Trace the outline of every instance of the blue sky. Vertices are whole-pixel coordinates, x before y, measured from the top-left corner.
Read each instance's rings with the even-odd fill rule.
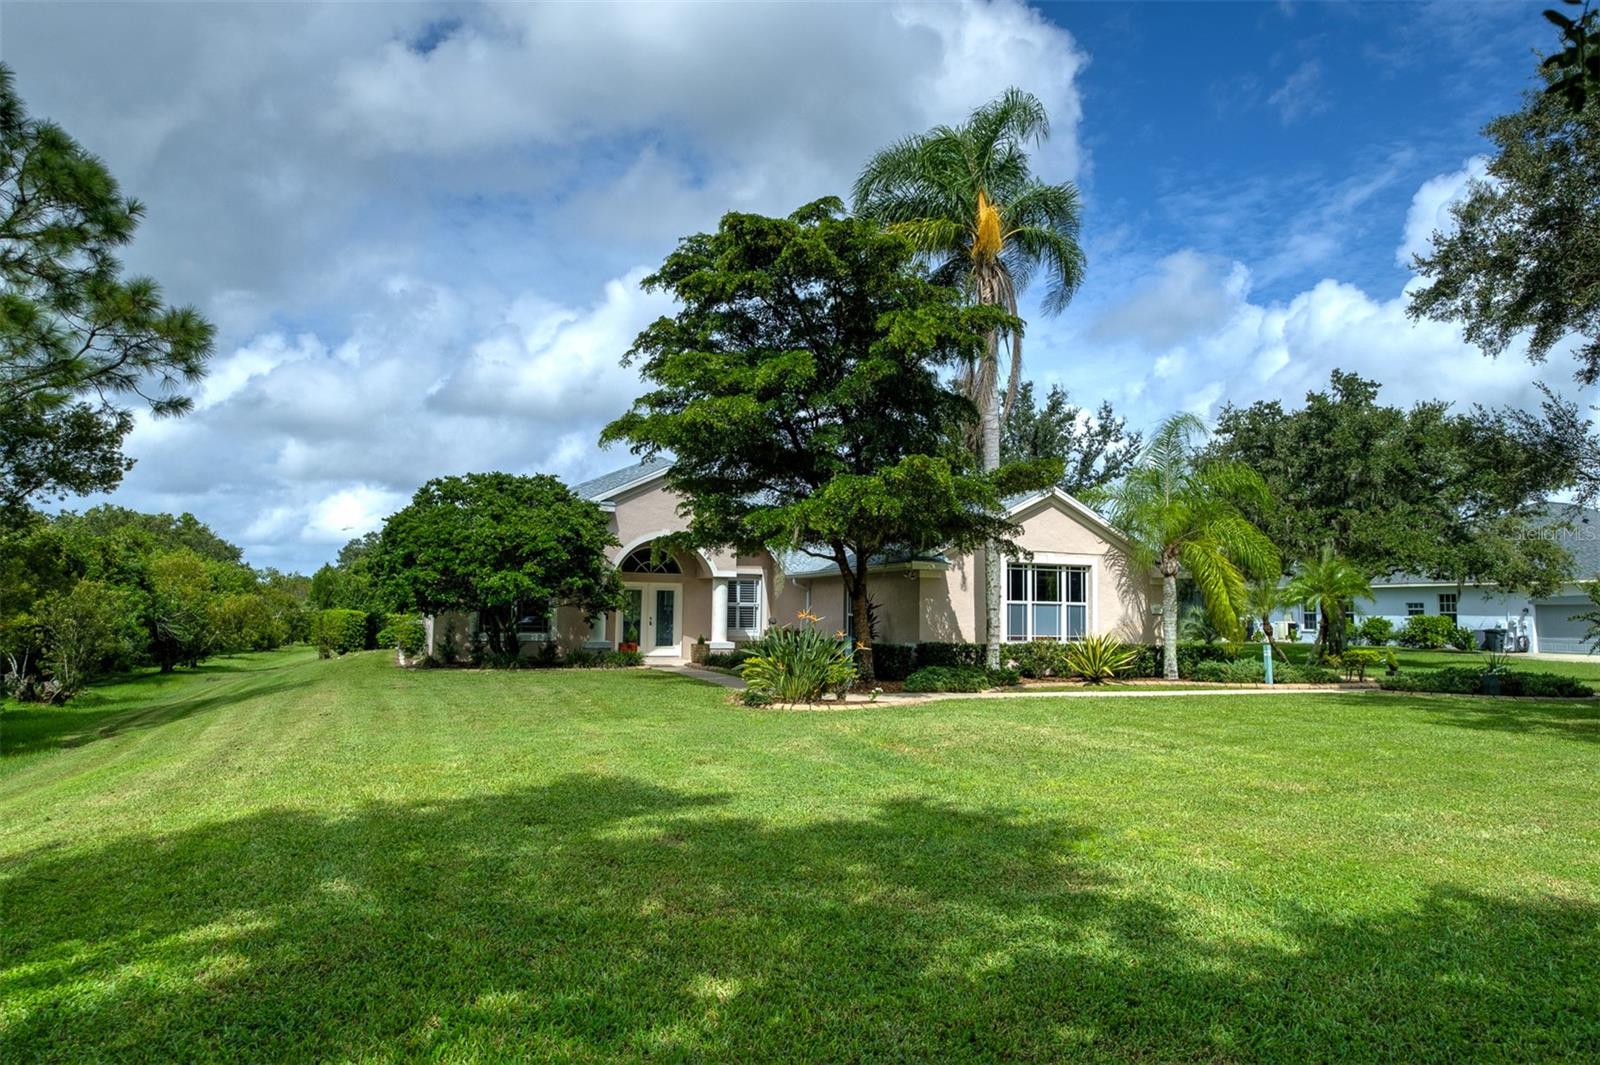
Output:
[[[425,477],[481,469],[553,472],[575,480],[629,459],[596,450],[595,435],[639,390],[618,359],[636,331],[671,306],[636,283],[685,234],[712,227],[726,209],[780,212],[847,187],[867,153],[895,138],[963,115],[1011,84],[1036,92],[1051,110],[1055,133],[1034,160],[1041,175],[1078,181],[1084,195],[1088,281],[1066,314],[1050,321],[1031,314],[1025,355],[1032,378],[1065,383],[1086,406],[1107,398],[1141,427],[1178,408],[1213,416],[1224,403],[1299,398],[1337,366],[1380,379],[1390,401],[1529,402],[1537,379],[1572,392],[1570,362],[1530,368],[1514,351],[1495,363],[1463,344],[1454,327],[1405,319],[1406,266],[1481,164],[1483,122],[1515,106],[1550,35],[1536,4],[1025,4],[994,2],[771,5],[275,4],[5,5],[0,37],[25,99],[98,152],[150,211],[127,260],[220,324],[218,353],[194,414],[180,421],[142,421],[128,444],[138,464],[113,499],[130,507],[195,512],[262,564],[311,569],[398,506]]]

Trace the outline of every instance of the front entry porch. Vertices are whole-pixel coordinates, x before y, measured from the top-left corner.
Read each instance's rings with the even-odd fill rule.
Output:
[[[653,664],[674,664],[691,660],[695,644],[703,640],[711,652],[732,650],[737,642],[756,638],[762,629],[766,575],[756,567],[720,568],[699,552],[653,552],[648,541],[629,545],[619,552],[617,564],[624,588],[623,608],[606,615],[603,642],[615,648],[634,647]]]

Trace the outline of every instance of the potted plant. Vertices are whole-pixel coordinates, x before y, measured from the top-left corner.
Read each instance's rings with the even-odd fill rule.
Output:
[[[703,634],[701,634],[691,649],[691,663],[698,665],[706,664],[709,654],[709,647]]]
[[[1507,670],[1508,663],[1506,654],[1502,652],[1491,652],[1485,655],[1487,667],[1481,678],[1481,690],[1483,694],[1497,696],[1501,694],[1502,688],[1502,676]]]
[[[618,644],[618,651],[625,653],[636,653],[639,649],[639,644],[635,641],[625,641]]]

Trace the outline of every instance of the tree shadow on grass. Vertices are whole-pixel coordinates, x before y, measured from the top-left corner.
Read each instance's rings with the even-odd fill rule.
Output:
[[[1402,703],[1409,708],[1420,710],[1441,723],[1456,727],[1521,734],[1546,734],[1589,743],[1600,743],[1600,699],[1547,699],[1501,697],[1437,695],[1414,695],[1405,698]]]
[[[333,817],[280,810],[164,836],[133,837],[71,854],[40,852],[10,862],[3,890],[4,969],[0,971],[0,1036],[14,1058],[327,1058],[852,1060],[1456,1060],[1470,1057],[1515,1060],[1600,1053],[1600,908],[1551,900],[1507,900],[1441,886],[1407,909],[1338,921],[1300,910],[1281,915],[1270,941],[1200,934],[1197,914],[1173,909],[1094,864],[1095,831],[1084,825],[900,799],[851,818],[780,824],[731,815],[721,794],[695,794],[613,777],[575,776],[516,792],[429,804],[373,804]]]

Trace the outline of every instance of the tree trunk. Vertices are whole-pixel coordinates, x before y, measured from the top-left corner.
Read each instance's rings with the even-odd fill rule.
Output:
[[[1338,609],[1337,603],[1333,612],[1337,614],[1337,619],[1331,616],[1328,602],[1324,600],[1321,607],[1325,655],[1341,655],[1344,648],[1344,627],[1345,623],[1342,609]],[[1335,623],[1339,626],[1337,630],[1333,627]]]
[[[861,577],[853,581],[852,604],[852,620],[854,632],[854,653],[859,683],[869,683],[875,679],[869,612],[869,604],[865,579]]]
[[[1175,566],[1170,566],[1163,564],[1163,609],[1162,620],[1164,663],[1164,680],[1175,681],[1179,680],[1177,653],[1178,631],[1177,604],[1177,571]]]
[[[985,546],[985,626],[986,658],[989,669],[998,669],[1000,665],[1001,555],[997,543],[991,540]],[[981,467],[986,472],[996,470],[1000,464],[1000,431],[999,412],[995,388],[983,389],[979,405],[981,425]],[[986,346],[987,358],[997,359],[998,337],[991,332]],[[979,380],[985,380],[987,375],[979,373]]]
[[[1287,657],[1278,646],[1275,639],[1273,625],[1270,619],[1271,614],[1263,614],[1261,618],[1264,634],[1273,656],[1287,662]]]

